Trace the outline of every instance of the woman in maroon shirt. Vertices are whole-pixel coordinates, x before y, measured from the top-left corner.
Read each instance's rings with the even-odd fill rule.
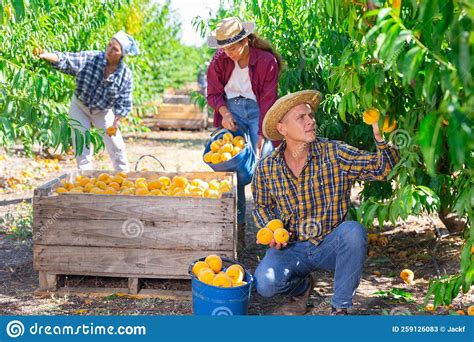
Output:
[[[213,58],[208,68],[207,77],[208,86],[207,91],[207,102],[214,110],[214,127],[223,127],[234,132],[237,127],[248,134],[257,157],[264,156],[273,149],[270,141],[265,142],[262,131],[263,120],[268,110],[277,99],[278,75],[282,65],[281,59],[268,42],[258,37],[254,32],[255,24],[250,22],[243,23],[237,18],[233,17],[222,20],[215,31],[208,38],[208,45],[212,48],[219,48]],[[244,244],[245,206],[245,184],[238,184],[238,205],[239,243]]]

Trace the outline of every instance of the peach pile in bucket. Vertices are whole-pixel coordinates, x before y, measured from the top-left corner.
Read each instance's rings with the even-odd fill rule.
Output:
[[[244,281],[245,275],[245,270],[240,264],[233,264],[226,268],[223,268],[223,263],[221,257],[217,255],[208,255],[204,261],[198,261],[193,265],[192,272],[200,281],[211,286],[227,288],[243,286],[247,283]]]
[[[206,163],[211,164],[218,164],[227,161],[231,159],[235,156],[242,151],[245,146],[245,141],[244,137],[240,136],[234,136],[229,131],[223,135],[223,137],[212,142],[210,146],[210,151],[205,154],[203,158]]]
[[[54,191],[59,194],[95,194],[118,195],[157,196],[192,197],[215,198],[220,198],[222,194],[231,190],[230,182],[226,180],[213,179],[208,182],[196,178],[189,181],[187,177],[178,175],[171,178],[166,176],[162,176],[154,178],[152,176],[148,178],[141,177],[133,179],[129,178],[125,172],[120,172],[114,175],[102,173],[96,177],[91,178],[79,175],[72,183],[63,180],[61,186]]]

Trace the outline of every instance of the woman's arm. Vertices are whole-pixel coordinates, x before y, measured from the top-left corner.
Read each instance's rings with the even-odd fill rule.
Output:
[[[207,80],[208,84],[207,89],[207,101],[209,105],[215,110],[215,112],[220,114],[221,107],[225,106],[226,102],[224,97],[225,91],[224,89],[225,85],[221,79],[221,75],[224,70],[220,70],[218,59],[219,56],[216,54],[209,65],[207,72]]]
[[[54,53],[44,52],[37,56],[41,59],[43,59],[53,64],[58,62],[59,60],[59,56],[56,54]]]
[[[39,55],[39,59],[43,59],[51,63],[55,68],[64,73],[76,76],[82,69],[85,65],[87,61],[101,53],[101,51],[84,51],[75,53],[52,52],[54,53],[44,52]]]
[[[276,101],[278,96],[278,75],[279,71],[278,66],[278,62],[274,56],[267,65],[264,65],[263,76],[262,85],[262,89],[258,103],[260,112],[258,131],[259,136],[263,136],[262,126],[264,118],[267,112]],[[259,75],[263,75],[260,72]]]

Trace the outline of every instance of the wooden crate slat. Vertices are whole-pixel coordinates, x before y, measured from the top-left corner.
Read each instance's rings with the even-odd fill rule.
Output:
[[[50,298],[53,296],[57,296],[61,297],[74,295],[74,296],[90,298],[103,298],[111,295],[120,293],[122,297],[135,299],[158,298],[165,300],[177,300],[181,301],[186,300],[192,300],[192,291],[174,290],[148,289],[142,289],[136,294],[127,294],[128,288],[109,288],[87,287],[62,287],[52,292],[51,290],[38,290],[33,293],[36,297],[45,298]]]
[[[182,251],[169,249],[155,250],[149,250],[140,248],[128,249],[101,247],[51,246],[35,244],[33,248],[35,270],[59,274],[95,275],[99,276],[105,274],[111,276],[121,274],[128,277],[135,276],[144,278],[149,277],[159,277],[168,278],[172,276],[179,278],[188,278],[188,267],[194,260],[210,254],[217,254],[233,258],[232,251]]]
[[[207,119],[207,115],[205,113],[199,112],[181,113],[177,113],[161,112],[157,114],[156,113],[155,118],[159,120],[168,120],[166,119],[173,120],[202,120]]]
[[[172,112],[179,113],[194,112],[198,112],[200,111],[198,106],[193,104],[176,104],[164,103],[158,106],[158,112]]]
[[[156,126],[160,128],[167,129],[175,128],[188,129],[198,129],[205,128],[207,119],[205,120],[185,120],[169,119],[165,120],[161,119],[156,119]]]
[[[207,117],[207,113],[202,112],[197,106],[193,106],[191,105],[184,108],[163,107],[159,107],[158,111],[156,114],[157,118],[158,117],[162,114],[174,114],[180,116],[192,115],[197,114],[206,115]]]
[[[97,220],[86,219],[82,220],[73,220],[60,217],[56,219],[48,218],[39,218],[34,221],[33,230],[34,243],[45,245],[84,246],[134,248],[161,249],[173,248],[183,250],[189,249],[194,250],[233,250],[233,234],[234,226],[231,222],[225,223],[195,222],[190,221],[184,222],[157,221]]]
[[[163,98],[163,103],[166,104],[188,104],[186,105],[193,104],[193,102],[191,96],[187,95],[164,95]]]
[[[113,218],[119,220],[135,219],[152,221],[158,218],[165,221],[174,220],[178,222],[183,221],[234,222],[235,219],[231,213],[230,207],[235,203],[233,198],[210,199],[206,198],[174,197],[136,196],[102,195],[76,194],[64,194],[64,195],[44,197],[34,197],[33,204],[34,216],[38,218],[51,218],[58,217],[80,219],[102,219]]]

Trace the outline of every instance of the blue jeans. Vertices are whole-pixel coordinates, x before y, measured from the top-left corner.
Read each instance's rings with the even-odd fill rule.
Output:
[[[290,243],[287,247],[280,250],[273,248],[268,249],[264,257],[255,271],[256,289],[259,294],[265,297],[271,297],[277,294],[288,294],[292,296],[299,296],[307,290],[309,285],[309,273],[319,269],[335,271],[334,284],[334,293],[332,299],[332,306],[336,308],[352,308],[352,300],[360,281],[367,251],[367,231],[360,223],[353,221],[346,221],[341,224],[330,233],[317,245],[309,241],[301,241]]]
[[[258,128],[260,113],[258,105],[256,101],[241,97],[240,97],[227,100],[227,107],[232,114],[237,126],[250,137],[252,148],[256,151],[258,140]],[[246,205],[245,196],[245,185],[237,183],[237,206],[238,212],[237,219],[239,225],[245,222]],[[261,158],[273,151],[273,146],[268,139],[263,146]]]

